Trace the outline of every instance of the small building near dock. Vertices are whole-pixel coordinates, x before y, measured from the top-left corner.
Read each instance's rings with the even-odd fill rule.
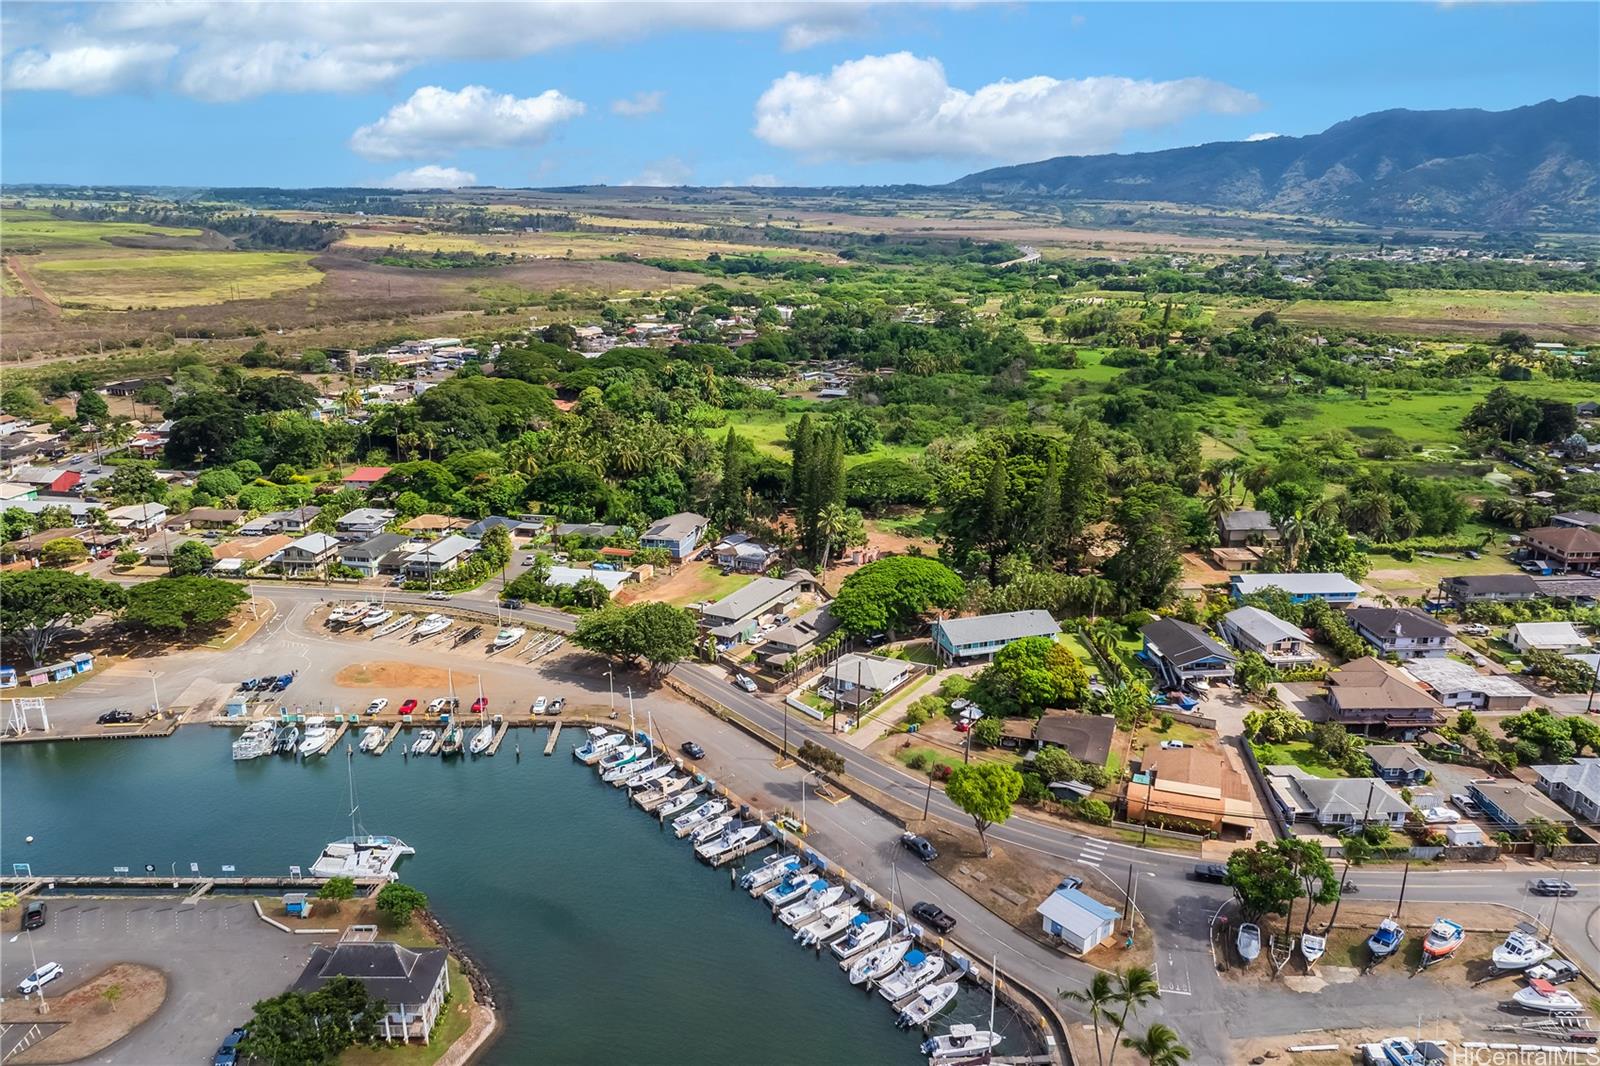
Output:
[[[412,950],[391,942],[362,942],[342,941],[332,946],[317,946],[300,977],[293,986],[293,991],[313,993],[335,978],[345,977],[360,981],[370,995],[384,1002],[386,1012],[378,1027],[378,1033],[388,1042],[427,1042],[448,994],[447,951],[442,948]]]
[[[1036,913],[1041,916],[1043,929],[1046,934],[1057,939],[1071,951],[1081,955],[1100,945],[1114,934],[1116,922],[1120,916],[1117,910],[1089,896],[1078,889],[1064,887],[1056,890],[1036,908]]]

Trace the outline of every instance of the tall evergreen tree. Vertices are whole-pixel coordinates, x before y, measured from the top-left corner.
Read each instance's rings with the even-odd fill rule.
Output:
[[[814,431],[813,424],[809,413],[803,414],[795,429],[792,442],[792,453],[789,498],[792,505],[798,508],[803,506],[808,474],[810,468]]]
[[[748,483],[748,469],[745,443],[730,426],[725,438],[722,456],[722,472],[714,502],[714,509],[719,520],[726,529],[735,529],[743,524],[748,517],[745,497]]]
[[[1010,509],[1008,505],[1008,477],[1006,456],[998,455],[991,466],[983,500],[982,523],[983,546],[988,554],[988,571],[991,582],[996,580],[999,560],[1007,553],[1011,542]]]
[[[1104,454],[1088,423],[1082,423],[1074,434],[1068,453],[1060,491],[1060,538],[1063,557],[1074,566],[1081,564],[1087,546],[1086,541],[1088,529],[1104,516],[1107,503],[1107,478]]]

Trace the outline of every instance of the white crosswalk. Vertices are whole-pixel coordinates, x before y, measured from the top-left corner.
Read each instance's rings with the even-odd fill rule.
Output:
[[[1085,839],[1081,845],[1078,858],[1081,863],[1098,868],[1102,860],[1106,858],[1107,845],[1098,841]]]

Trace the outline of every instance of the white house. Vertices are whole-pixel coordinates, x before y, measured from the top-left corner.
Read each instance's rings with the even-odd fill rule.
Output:
[[[387,1041],[428,1043],[449,991],[447,963],[448,952],[441,948],[414,950],[389,942],[364,942],[342,941],[334,945],[313,947],[310,959],[292,990],[302,992],[316,991],[335,978],[349,978],[359,981],[368,993],[384,1003],[385,1012],[377,1033]]]
[[[1219,622],[1219,631],[1226,640],[1242,652],[1249,651],[1262,655],[1273,668],[1287,669],[1314,664],[1319,659],[1306,633],[1268,611],[1252,606],[1243,606],[1227,613]]]
[[[1600,820],[1600,758],[1585,757],[1568,764],[1535,765],[1531,768],[1537,776],[1537,787],[1584,822],[1591,825]]]
[[[900,687],[909,678],[912,664],[905,660],[851,653],[841,656],[825,669],[819,687],[819,695],[831,700],[837,698],[840,702],[857,705],[879,695],[889,693]]]
[[[1520,651],[1549,651],[1564,654],[1590,647],[1590,642],[1571,622],[1522,622],[1511,627],[1510,643]]]
[[[1043,932],[1057,939],[1075,953],[1084,954],[1110,938],[1114,933],[1119,914],[1117,910],[1089,896],[1076,888],[1059,888],[1044,900],[1036,909],[1042,920]]]
[[[480,541],[458,534],[451,534],[406,557],[402,568],[405,575],[413,579],[425,579],[434,574],[454,569],[479,547]]]
[[[968,663],[987,659],[1017,640],[1037,636],[1053,639],[1060,634],[1060,626],[1046,610],[1033,609],[997,614],[939,620],[932,625],[932,636],[938,656],[946,663]]]
[[[1452,636],[1450,630],[1416,608],[1354,607],[1346,612],[1345,617],[1357,634],[1384,654],[1409,659],[1445,656]]]
[[[1335,573],[1243,573],[1231,575],[1230,581],[1232,594],[1236,600],[1271,587],[1287,592],[1292,602],[1301,603],[1314,599],[1322,599],[1330,603],[1351,603],[1360,595],[1360,586],[1343,575]]]

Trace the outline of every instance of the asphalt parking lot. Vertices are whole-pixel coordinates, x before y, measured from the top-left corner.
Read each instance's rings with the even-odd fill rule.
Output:
[[[32,932],[32,950],[12,919],[0,941],[0,977],[6,997],[16,997],[16,986],[37,963],[60,962],[66,975],[47,986],[46,999],[58,996],[115,962],[143,963],[163,970],[169,982],[168,997],[153,1019],[97,1057],[95,1062],[147,1066],[151,1064],[207,1063],[228,1030],[250,1019],[252,1003],[283,992],[301,971],[316,938],[283,933],[257,919],[253,905],[241,898],[216,898],[187,907],[177,898],[74,899],[45,897],[50,909],[46,928]]]

